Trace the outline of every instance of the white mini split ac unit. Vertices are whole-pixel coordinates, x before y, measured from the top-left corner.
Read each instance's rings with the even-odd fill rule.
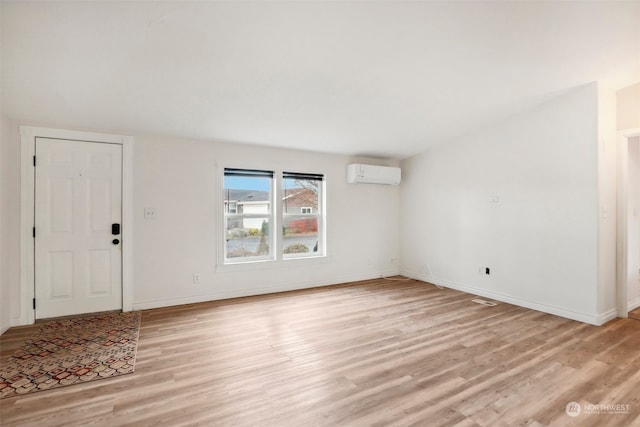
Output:
[[[401,181],[401,169],[397,167],[389,167],[359,164],[349,164],[347,170],[347,183],[354,183],[380,184],[387,185],[398,185]]]

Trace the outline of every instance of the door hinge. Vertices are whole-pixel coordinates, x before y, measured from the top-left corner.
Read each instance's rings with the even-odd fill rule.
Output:
[[[36,307],[36,300],[34,297],[32,301],[33,303],[33,308],[35,311]]]
[[[37,228],[33,227],[32,234],[33,234],[33,238],[37,237],[36,236],[36,229]]]
[[[36,164],[36,157],[34,154],[33,159],[33,165],[35,168]]]

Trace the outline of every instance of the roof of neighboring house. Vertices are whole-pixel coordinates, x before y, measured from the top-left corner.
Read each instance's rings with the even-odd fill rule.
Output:
[[[296,188],[287,190],[287,195],[282,199],[285,200],[292,201],[296,200],[304,202],[311,203],[317,201],[318,196],[316,192],[309,188]]]
[[[225,201],[245,202],[268,201],[269,199],[269,191],[249,190],[237,190],[231,189],[229,190],[225,190]]]
[[[238,203],[248,202],[269,201],[269,191],[251,190],[240,190],[230,189],[225,191],[225,201],[240,202]],[[282,199],[291,200],[298,199],[309,200],[313,200],[318,197],[313,190],[304,188],[287,189],[287,196]]]

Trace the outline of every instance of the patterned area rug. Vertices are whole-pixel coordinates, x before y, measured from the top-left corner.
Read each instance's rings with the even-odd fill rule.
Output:
[[[140,312],[116,313],[69,318],[43,323],[35,333],[0,369],[0,396],[4,398],[53,388],[126,374],[134,371],[140,322]]]

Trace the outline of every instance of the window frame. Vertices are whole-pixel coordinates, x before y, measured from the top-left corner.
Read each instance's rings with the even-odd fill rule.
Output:
[[[220,165],[218,172],[218,193],[216,214],[218,218],[218,229],[221,243],[217,245],[218,260],[216,270],[220,272],[228,271],[276,268],[283,263],[291,262],[302,263],[309,262],[314,263],[318,262],[324,263],[329,261],[327,248],[326,185],[327,173],[301,174],[322,176],[318,201],[318,212],[310,214],[292,214],[308,218],[318,216],[318,251],[300,254],[284,254],[282,225],[284,221],[284,213],[282,209],[284,173],[282,169],[268,168],[252,165],[243,168],[240,161],[229,166]],[[227,169],[268,171],[273,173],[270,185],[271,192],[270,201],[271,205],[269,221],[270,227],[269,241],[270,252],[269,256],[259,257],[245,257],[227,258],[226,230],[227,220],[230,217],[254,215],[255,214],[228,214],[225,201],[225,173]]]
[[[227,175],[226,170],[244,171],[267,172],[271,173],[269,188],[269,196],[268,200],[270,208],[268,214],[244,213],[238,213],[238,206],[236,201],[236,213],[230,213],[228,208],[223,210],[222,215],[221,240],[223,241],[222,248],[222,264],[229,265],[269,261],[276,259],[277,253],[273,231],[276,227],[276,220],[274,207],[276,190],[276,175],[275,171],[256,168],[222,168],[221,191],[221,197],[222,203],[228,207],[231,203],[225,201],[225,194],[226,190],[224,181]],[[269,247],[269,254],[261,256],[250,256],[229,258],[227,255],[227,221],[230,219],[262,219],[268,219],[269,229],[269,234],[267,240]],[[262,177],[267,178],[267,176],[256,175],[255,177]]]
[[[279,216],[282,225],[278,229],[281,240],[279,247],[279,254],[284,261],[292,260],[313,258],[326,256],[326,239],[325,226],[326,228],[325,201],[324,196],[326,192],[325,186],[326,178],[326,174],[304,173],[283,171],[279,173],[280,184],[282,193],[279,202],[280,209]],[[284,254],[283,232],[283,228],[286,219],[296,219],[294,218],[306,219],[313,218],[317,218],[317,240],[318,250],[314,252],[291,254]],[[302,213],[302,206],[299,213],[286,213],[282,203],[284,200],[284,180],[293,178],[306,179],[315,179],[318,183],[318,205],[314,214],[312,207],[310,213]]]

